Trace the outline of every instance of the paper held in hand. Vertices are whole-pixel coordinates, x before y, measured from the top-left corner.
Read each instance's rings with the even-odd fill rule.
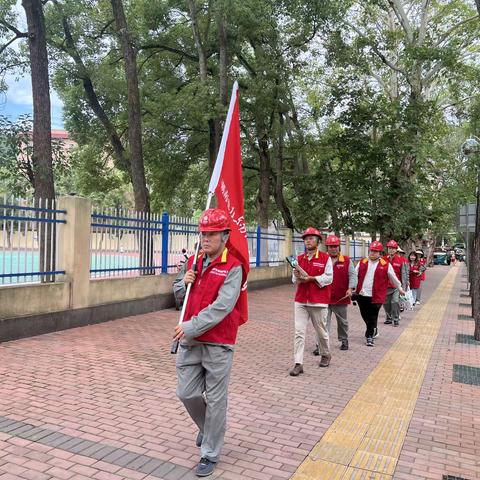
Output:
[[[290,266],[297,271],[300,275],[300,276],[305,278],[309,276],[299,265],[297,259],[293,256],[287,256],[286,259]],[[316,280],[317,285],[322,288],[322,285]]]

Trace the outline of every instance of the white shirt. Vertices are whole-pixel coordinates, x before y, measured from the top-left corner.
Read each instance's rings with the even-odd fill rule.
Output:
[[[318,285],[322,288],[329,285],[333,282],[333,266],[331,258],[329,257],[325,265],[325,269],[322,275],[315,276],[315,279]],[[328,304],[314,303],[305,303],[295,302],[304,305],[320,307],[328,307]],[[295,285],[297,278],[292,274],[292,281]],[[311,253],[313,254],[307,255],[309,260],[311,259],[316,252]]]
[[[372,291],[373,287],[374,275],[380,259],[373,261],[368,258],[368,264],[367,271],[363,283],[362,290],[358,293],[363,296],[372,297]],[[398,279],[395,273],[391,264],[389,262],[388,266],[387,273],[390,280],[395,286],[397,289],[401,287],[401,283]],[[360,261],[356,266],[357,273],[359,271]]]

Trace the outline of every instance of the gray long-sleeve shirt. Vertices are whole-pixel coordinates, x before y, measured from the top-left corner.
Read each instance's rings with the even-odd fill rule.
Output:
[[[228,273],[223,284],[220,288],[216,300],[199,312],[197,316],[192,316],[189,321],[183,324],[183,330],[185,334],[185,340],[188,345],[201,344],[194,339],[211,329],[227,316],[233,309],[237,301],[240,294],[242,283],[242,269],[240,265],[231,269]],[[186,263],[183,268],[179,273],[173,283],[173,289],[175,297],[179,300],[183,300],[186,292],[186,287],[183,280],[187,269]],[[202,275],[211,262],[209,257],[206,255],[203,262]]]
[[[348,280],[348,288],[353,290],[354,289],[355,289],[358,283],[358,276],[354,264],[352,260],[351,259],[349,263]]]

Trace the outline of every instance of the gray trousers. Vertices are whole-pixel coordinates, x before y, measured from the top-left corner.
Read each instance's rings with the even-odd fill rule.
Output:
[[[347,305],[329,305],[328,309],[327,318],[327,329],[330,333],[331,319],[334,312],[337,322],[337,333],[339,341],[348,340],[348,332],[347,309]]]
[[[387,294],[386,301],[383,306],[385,310],[387,319],[394,321],[399,321],[400,309],[399,300],[400,302],[399,295],[399,290],[395,288],[388,288]]]
[[[420,286],[417,290],[416,295],[416,301],[421,301],[422,287],[421,283],[420,282]]]
[[[180,344],[177,356],[176,366],[178,379],[177,396],[181,400],[192,419],[203,434],[203,439],[201,447],[201,457],[205,457],[214,463],[218,461],[223,444],[226,427],[227,397],[229,380],[233,359],[233,350],[225,346],[201,344],[190,347]]]
[[[330,355],[329,336],[326,324],[327,311],[327,307],[311,306],[295,302],[295,325],[294,348],[294,361],[299,364],[303,364],[306,332],[309,320],[311,321],[316,333],[316,337],[321,355]]]

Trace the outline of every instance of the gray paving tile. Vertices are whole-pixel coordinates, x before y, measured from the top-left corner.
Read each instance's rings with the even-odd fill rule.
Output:
[[[174,467],[175,469],[175,464],[169,462],[165,462],[165,463],[157,468],[151,472],[151,475],[156,476],[162,478],[164,477],[164,475],[171,471]]]
[[[151,458],[148,462],[137,469],[139,471],[143,473],[149,474],[155,470],[157,468],[163,465],[165,462],[158,459]]]
[[[141,457],[141,455],[133,452],[126,452],[123,456],[113,461],[114,464],[122,467],[126,467],[127,465],[140,457]]]
[[[162,477],[166,480],[179,480],[186,476],[187,474],[191,473],[191,469],[188,469],[182,466],[176,466]]]
[[[104,446],[103,448],[89,455],[89,457],[94,458],[98,460],[102,460],[107,456],[117,449],[113,447],[109,446]]]
[[[480,386],[480,368],[466,365],[453,364],[453,373],[452,380],[455,382],[460,383],[477,386]]]
[[[474,336],[473,335],[461,334],[457,334],[456,337],[456,343],[468,344],[475,345],[479,345],[480,347],[480,341],[475,340]]]
[[[114,461],[124,456],[129,453],[129,452],[123,449],[115,449],[115,450],[103,458],[102,461],[109,463],[117,464]]]
[[[130,462],[125,466],[130,469],[137,470],[151,460],[153,458],[145,455],[139,455],[138,458]]]
[[[469,315],[459,314],[458,316],[458,320],[473,320],[473,317]]]

